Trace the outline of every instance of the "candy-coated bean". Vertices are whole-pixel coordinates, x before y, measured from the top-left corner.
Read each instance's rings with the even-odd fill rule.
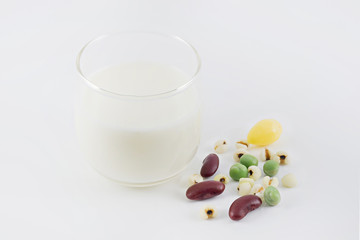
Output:
[[[222,182],[216,181],[210,180],[212,181],[204,181],[191,186],[187,189],[186,193],[186,197],[191,200],[203,200],[211,198],[221,194],[224,190],[225,186]]]
[[[271,206],[273,206],[277,205],[280,201],[281,199],[280,194],[277,188],[273,187],[274,186],[270,186],[266,188],[264,194],[264,199],[267,204]]]
[[[248,168],[251,166],[258,166],[258,159],[254,156],[250,154],[245,154],[243,155],[242,155],[240,159],[240,163],[244,165]]]
[[[243,218],[250,212],[258,208],[262,205],[262,199],[255,195],[245,195],[235,200],[232,204],[229,209],[229,217],[233,220],[239,220]]]
[[[247,167],[239,163],[234,163],[236,164],[232,165],[229,171],[229,174],[232,179],[236,181],[237,181],[241,178],[246,178],[248,176],[248,172]]]
[[[277,161],[273,160],[270,160],[266,161],[263,167],[263,170],[266,175],[271,177],[275,176],[278,172],[279,168],[279,163]]]
[[[219,157],[215,154],[210,154],[203,160],[203,164],[201,169],[200,174],[203,177],[209,177],[213,175],[217,170],[219,165]]]

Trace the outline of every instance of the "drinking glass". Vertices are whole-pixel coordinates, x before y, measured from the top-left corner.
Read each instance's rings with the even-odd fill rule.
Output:
[[[124,32],[105,35],[96,38],[85,45],[77,56],[76,66],[81,79],[76,103],[75,120],[78,139],[80,148],[85,158],[97,172],[106,177],[127,186],[146,186],[158,184],[170,179],[183,171],[193,158],[198,148],[200,137],[201,113],[197,78],[201,64],[199,56],[194,47],[179,37],[157,33],[141,32]]]

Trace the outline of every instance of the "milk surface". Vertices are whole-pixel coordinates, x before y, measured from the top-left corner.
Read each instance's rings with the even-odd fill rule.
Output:
[[[148,99],[130,99],[122,97],[115,97],[102,94],[89,87],[84,87],[77,111],[76,120],[78,135],[85,157],[98,172],[110,178],[127,184],[144,185],[157,182],[173,176],[185,168],[196,152],[200,136],[200,111],[198,95],[195,85],[189,87],[175,95],[164,97]],[[181,71],[171,66],[154,63],[142,62],[134,62],[108,67],[90,76],[89,80],[98,87],[104,90],[124,95],[134,95],[138,96],[153,95],[169,91],[177,88],[189,81],[190,77]]]

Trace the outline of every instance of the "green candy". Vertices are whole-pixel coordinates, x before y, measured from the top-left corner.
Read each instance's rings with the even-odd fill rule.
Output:
[[[271,177],[275,176],[278,172],[279,168],[279,163],[274,160],[270,160],[266,161],[266,162],[263,167],[263,170],[266,175]]]
[[[239,163],[234,163],[236,164],[232,165],[229,171],[229,174],[232,179],[236,181],[239,181],[240,178],[246,178],[248,176],[248,172],[247,167]]]
[[[280,194],[277,188],[273,187],[274,186],[271,186],[267,187],[264,193],[264,199],[267,204],[271,206],[273,206],[277,205],[280,201],[281,199]]]
[[[258,160],[255,156],[248,154],[244,154],[240,159],[240,163],[246,166],[247,168],[251,166],[258,166]]]

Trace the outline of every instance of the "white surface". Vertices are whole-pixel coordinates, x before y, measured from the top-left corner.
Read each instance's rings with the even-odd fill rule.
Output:
[[[2,1],[0,9],[0,82],[0,106],[2,110],[0,132],[0,239],[141,239],[201,239],[223,239],[232,238],[269,239],[357,239],[359,226],[358,213],[358,185],[359,101],[359,1],[220,1],[123,1],[108,1]],[[283,199],[278,207],[258,209],[239,222],[233,222],[227,216],[227,208],[236,197],[232,183],[221,197],[204,202],[190,202],[184,197],[185,188],[180,184],[181,177],[165,185],[147,189],[132,189],[124,188],[98,175],[81,159],[76,146],[73,121],[72,101],[76,79],[75,56],[84,43],[97,35],[107,32],[132,29],[141,30],[153,30],[180,35],[195,45],[203,59],[202,78],[204,106],[203,140],[197,156],[187,174],[197,171],[203,157],[208,153],[213,142],[222,136],[234,140],[241,139],[255,121],[268,117],[276,118],[284,124],[284,134],[274,148],[285,149],[293,155],[293,163],[280,171],[279,176],[291,171],[299,177],[299,187],[281,191]],[[202,221],[198,215],[199,207],[212,203],[219,208],[219,217],[213,221]],[[221,170],[225,172],[232,161],[230,152],[221,157]]]

